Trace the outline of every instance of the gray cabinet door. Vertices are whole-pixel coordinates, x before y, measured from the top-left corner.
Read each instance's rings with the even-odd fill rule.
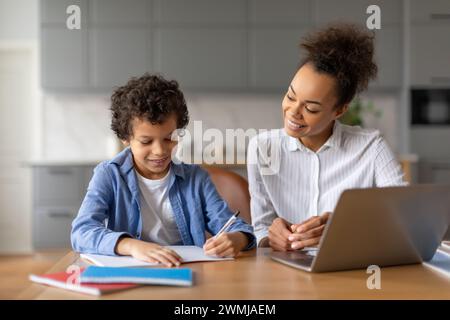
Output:
[[[250,85],[253,88],[269,89],[272,88],[280,89],[287,88],[295,73],[299,65],[300,59],[299,45],[301,37],[307,32],[306,28],[256,28],[249,31],[249,63]]]
[[[373,4],[378,5],[381,10],[381,29],[374,31],[376,36],[375,45],[375,60],[378,66],[378,74],[377,79],[370,84],[370,88],[400,88],[402,79],[402,49],[403,45],[402,40],[402,28],[403,14],[402,16],[403,5],[401,0],[346,0],[342,1],[322,0],[316,0],[315,5],[318,25],[324,25],[335,22],[347,22],[354,23],[366,28],[366,21],[370,14],[366,13],[367,8]]]
[[[448,42],[450,30],[450,23],[444,24],[413,25],[411,28],[411,86],[435,86],[437,87],[450,85],[450,40]]]
[[[56,25],[59,27],[66,27],[66,21],[69,15],[65,12],[70,5],[75,5],[79,6],[81,13],[81,28],[84,27],[87,20],[87,16],[88,0],[41,0],[40,5],[40,14],[41,23],[46,24],[51,24]]]
[[[313,23],[313,14],[312,8],[313,5],[311,0],[280,0],[276,1],[270,0],[249,0],[249,20],[250,24],[273,25],[290,25],[294,24],[309,25]]]
[[[93,28],[90,32],[90,44],[89,46],[91,61],[90,75],[92,80],[92,85],[96,88],[104,88],[108,89],[115,86],[124,85],[131,76],[138,76],[151,69],[150,44],[150,37],[147,29],[139,28]]]
[[[400,88],[402,83],[403,58],[402,60],[403,52],[403,44],[402,29],[398,26],[391,25],[393,26],[384,26],[382,29],[375,32],[376,36],[375,41],[375,58],[378,68],[378,72],[377,79],[370,84],[370,87],[375,88]]]
[[[72,222],[76,216],[78,208],[72,207],[54,207],[52,208],[40,208],[35,211],[33,225],[33,245],[35,249],[62,248],[66,248],[70,247],[70,242],[71,226]]]
[[[41,167],[36,167],[33,171],[33,180],[34,204],[36,207],[49,206],[71,206],[76,207],[81,204],[82,196],[82,187],[84,183],[85,176],[84,167],[58,166],[45,166]]]
[[[41,35],[42,46],[41,56],[42,70],[41,68],[42,83],[44,88],[59,88],[63,89],[82,88],[88,86],[87,62],[88,61],[87,52],[87,36],[86,29],[76,30],[71,30],[64,28],[43,27]]]
[[[450,21],[450,1],[446,0],[434,0],[430,1],[416,0],[411,0],[411,19],[413,23],[426,23],[444,21]]]
[[[358,23],[365,25],[370,14],[366,13],[367,9],[370,5],[379,5],[381,12],[381,21],[382,27],[387,24],[401,24],[403,16],[402,17],[403,4],[403,0],[342,0],[338,1],[330,0],[314,0],[318,26],[332,22],[340,21]]]
[[[246,33],[244,29],[212,28],[161,28],[155,32],[155,70],[160,72],[169,78],[174,78],[179,81],[182,88],[225,89],[241,88],[246,86],[247,61],[246,54]]]
[[[162,25],[173,24],[177,25],[184,24],[193,24],[197,25],[202,24],[207,27],[212,24],[219,25],[233,25],[246,23],[246,1],[238,0],[188,0],[154,0],[154,17],[155,21]]]
[[[114,25],[114,26],[121,25],[148,25],[151,20],[151,1],[147,0],[90,0],[90,9],[89,13],[90,21],[90,25],[95,27],[101,25],[109,26]]]

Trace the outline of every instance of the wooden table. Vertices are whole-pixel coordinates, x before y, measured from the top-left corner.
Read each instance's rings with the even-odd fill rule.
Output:
[[[138,288],[106,295],[99,298],[37,284],[33,284],[19,296],[19,299],[165,299],[169,300],[186,299],[306,299],[450,299],[450,278],[421,264],[385,268],[381,268],[381,289],[368,290],[366,283],[369,275],[365,270],[360,270],[315,274],[305,272],[277,263],[268,257],[269,249],[264,248],[243,253],[234,261],[211,262],[187,264],[183,266],[192,268],[194,272],[194,287],[184,287],[146,286]],[[70,252],[47,272],[65,271],[71,264],[83,266],[87,263],[82,261],[76,253]]]

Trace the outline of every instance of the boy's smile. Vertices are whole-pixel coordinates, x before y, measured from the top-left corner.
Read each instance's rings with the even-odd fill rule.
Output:
[[[172,150],[176,146],[177,141],[172,140],[172,134],[177,128],[176,114],[169,116],[162,124],[152,124],[147,120],[138,118],[134,118],[131,123],[133,134],[129,142],[124,143],[130,145],[133,157],[135,167],[139,174],[148,179],[161,179],[166,175],[169,170],[170,166]]]

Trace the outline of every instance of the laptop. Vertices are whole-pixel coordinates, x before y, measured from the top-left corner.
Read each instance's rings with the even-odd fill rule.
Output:
[[[367,268],[369,265],[390,266],[419,263],[430,260],[435,253],[447,231],[450,221],[450,186],[422,185],[417,186],[358,189],[347,190],[342,193],[334,212],[330,217],[324,231],[318,247],[314,251],[303,250],[283,252],[272,251],[269,256],[275,261],[310,272],[325,272]]]

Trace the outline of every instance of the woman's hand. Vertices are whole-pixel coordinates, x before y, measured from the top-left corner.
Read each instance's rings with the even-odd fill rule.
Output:
[[[223,233],[217,238],[212,237],[208,239],[205,243],[203,247],[205,254],[210,256],[225,257],[235,257],[243,249],[248,246],[248,239],[246,235],[241,232],[234,232],[230,233]]]
[[[116,247],[116,253],[122,255],[126,255],[131,256],[139,260],[151,263],[159,262],[169,267],[175,266],[179,266],[182,262],[182,258],[174,251],[165,247],[159,245],[155,243],[152,243],[130,238],[128,237],[124,237],[119,240]]]
[[[284,251],[291,250],[291,243],[289,238],[292,234],[290,227],[290,223],[284,219],[278,217],[278,218],[274,219],[269,229],[269,244],[272,249],[278,251]]]
[[[290,227],[293,232],[288,238],[291,243],[291,248],[295,250],[301,249],[305,247],[318,245],[320,241],[323,231],[331,213],[330,212],[326,212],[321,215],[313,217],[304,221],[304,222],[298,224],[294,224]]]

